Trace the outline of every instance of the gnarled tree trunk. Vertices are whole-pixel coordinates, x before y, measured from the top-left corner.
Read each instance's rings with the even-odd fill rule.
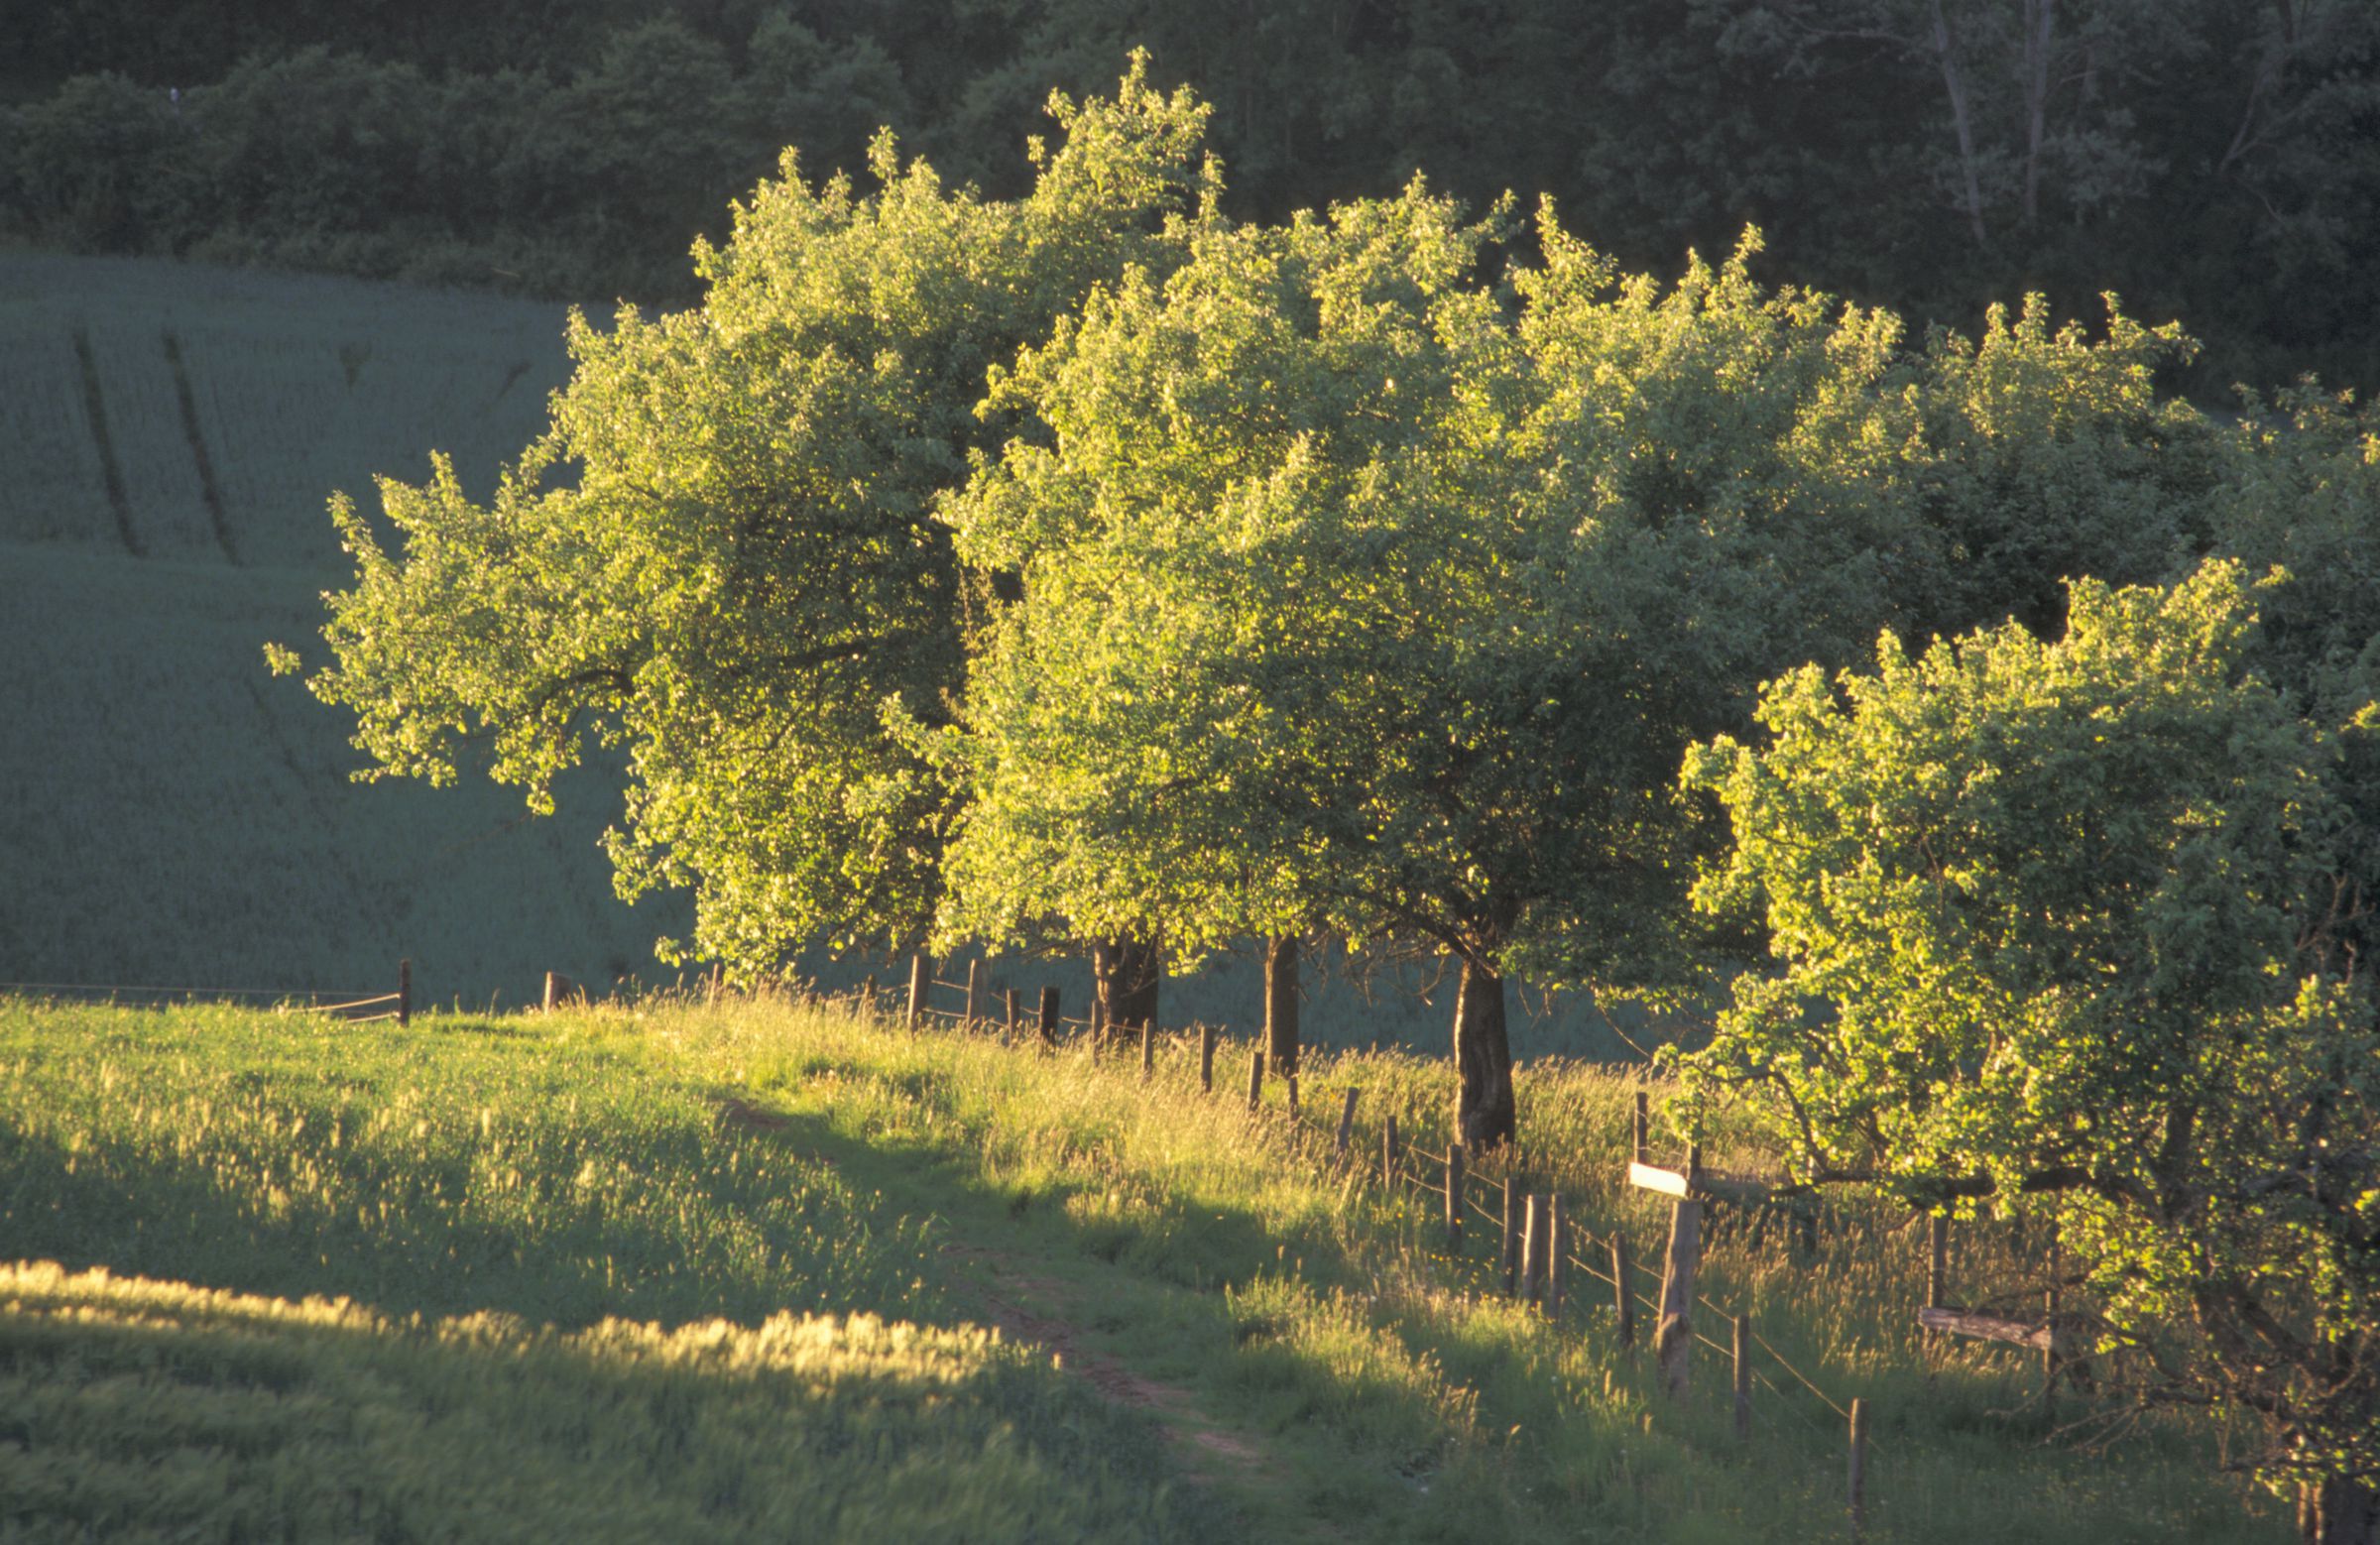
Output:
[[[2331,1478],[2322,1482],[2316,1494],[2313,1540],[2319,1545],[2380,1545],[2380,1498],[2370,1486],[2351,1479]]]
[[[1300,1035],[1298,981],[1299,943],[1296,937],[1277,937],[1267,941],[1264,959],[1264,997],[1265,1040],[1268,1067],[1275,1077],[1293,1076],[1298,1070]]]
[[[1135,1038],[1141,1025],[1156,1023],[1162,969],[1159,947],[1151,941],[1128,938],[1096,941],[1093,946],[1093,962],[1099,1014],[1107,1039],[1119,1043]]]
[[[1513,1139],[1516,1129],[1516,1107],[1512,1084],[1502,977],[1466,957],[1462,968],[1454,1027],[1454,1055],[1460,1079],[1455,1127],[1466,1146],[1478,1151],[1489,1150]]]

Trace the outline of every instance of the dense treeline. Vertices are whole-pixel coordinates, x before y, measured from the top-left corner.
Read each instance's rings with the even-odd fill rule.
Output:
[[[24,236],[100,251],[170,251],[505,286],[577,298],[691,299],[685,242],[797,144],[808,173],[860,168],[873,127],[889,123],[950,178],[1008,194],[1046,91],[1095,87],[1136,44],[1216,106],[1211,139],[1231,167],[1234,210],[1258,219],[1400,186],[1417,167],[1477,207],[1504,188],[1556,196],[1567,222],[1629,266],[1669,269],[1688,246],[1723,251],[1747,222],[1764,228],[1780,272],[1923,320],[1970,326],[1986,301],[2041,290],[2066,314],[2094,314],[2109,288],[2138,315],[2185,316],[2207,347],[2186,382],[2200,396],[2316,370],[2338,385],[2380,383],[2380,11],[2346,0],[1629,0],[1584,8],[1554,0],[1308,0],[1232,9],[1090,0],[767,4],[759,0],[626,0],[352,7],[302,0],[232,0],[157,14],[132,0],[79,0],[0,22],[20,63],[0,161],[0,220]]]

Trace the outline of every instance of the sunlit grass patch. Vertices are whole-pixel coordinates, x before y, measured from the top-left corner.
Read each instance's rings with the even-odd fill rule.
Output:
[[[657,1540],[741,1539],[763,1534],[820,1540],[1187,1537],[1163,1485],[1149,1485],[1150,1439],[1117,1423],[1047,1362],[985,1331],[927,1329],[865,1316],[777,1314],[750,1327],[709,1320],[672,1329],[618,1319],[570,1333],[492,1313],[446,1320],[393,1319],[345,1301],[243,1295],[33,1263],[0,1266],[0,1530],[11,1538],[143,1537]]]

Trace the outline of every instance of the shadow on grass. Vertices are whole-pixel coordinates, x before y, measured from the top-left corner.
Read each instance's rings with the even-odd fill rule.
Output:
[[[429,1325],[394,1322],[352,1306],[304,1304],[35,1267],[0,1267],[0,1450],[11,1449],[10,1522],[40,1535],[637,1540],[744,1537],[786,1530],[817,1540],[1209,1538],[1219,1524],[1196,1498],[1148,1480],[1161,1458],[1147,1426],[1120,1419],[1052,1366],[979,1335],[925,1333],[869,1319],[832,1323],[779,1318],[746,1331],[710,1323],[672,1332],[614,1323],[573,1335],[484,1316]]]

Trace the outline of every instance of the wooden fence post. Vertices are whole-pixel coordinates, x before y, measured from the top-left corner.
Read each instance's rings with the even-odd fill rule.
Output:
[[[1512,1296],[1517,1286],[1517,1278],[1521,1217],[1521,1195],[1517,1178],[1509,1172],[1503,1179],[1500,1263],[1503,1276],[1503,1291],[1507,1297]]]
[[[1334,1153],[1343,1157],[1350,1146],[1354,1120],[1360,1093],[1357,1088],[1352,1087],[1345,1091],[1342,1113],[1337,1129]]]
[[[552,1012],[561,997],[558,987],[558,973],[547,969],[543,977],[542,1011]],[[715,986],[711,995],[711,1001],[715,1006],[717,995]]]
[[[1447,1160],[1446,1221],[1449,1251],[1460,1255],[1464,1242],[1464,1207],[1466,1199],[1466,1151],[1461,1142],[1450,1143]],[[1352,1119],[1352,1101],[1348,1115]]]
[[[1928,1217],[1929,1263],[1925,1306],[1929,1308],[1947,1308],[1948,1248],[1948,1220],[1937,1213]]]
[[[926,956],[921,952],[912,954],[905,1023],[907,1029],[912,1032],[918,1030],[925,1008],[929,967]]]
[[[1382,1134],[1381,1167],[1381,1181],[1384,1188],[1393,1188],[1396,1182],[1396,1172],[1398,1153],[1397,1122],[1393,1114],[1384,1116]]]
[[[1693,1333],[1691,1320],[1695,1277],[1700,1255],[1700,1201],[1682,1198],[1673,1203],[1671,1231],[1664,1262],[1661,1312],[1656,1331],[1656,1349],[1665,1386],[1670,1396],[1681,1399],[1688,1393]]]
[[[410,1026],[412,1008],[412,978],[410,957],[400,960],[397,1016],[400,1026]]]
[[[1867,1433],[1867,1414],[1865,1401],[1855,1396],[1850,1402],[1847,1488],[1847,1497],[1852,1536],[1855,1541],[1863,1534],[1865,1522],[1865,1502],[1864,1491]]]
[[[1260,1109],[1262,1084],[1264,1075],[1265,1057],[1261,1047],[1252,1050],[1248,1085],[1248,1105],[1251,1113]]]
[[[1544,1286],[1547,1223],[1545,1198],[1537,1193],[1525,1198],[1525,1219],[1522,1240],[1522,1255],[1519,1298],[1522,1303],[1533,1305],[1541,1300]]]
[[[1289,1118],[1293,1125],[1298,1121],[1300,1114],[1300,1096],[1299,1075],[1295,1072],[1289,1072],[1284,1078],[1286,1105]]]
[[[1736,1315],[1732,1323],[1732,1370],[1734,1431],[1738,1440],[1749,1440],[1751,1426],[1750,1367],[1748,1353],[1749,1331],[1749,1315]]]
[[[1039,994],[1036,1033],[1039,1045],[1044,1050],[1053,1049],[1057,1042],[1060,1023],[1058,988],[1044,985]]]
[[[1213,1089],[1213,1070],[1217,1044],[1217,1029],[1212,1024],[1200,1023],[1200,1081],[1202,1093],[1211,1094]]]
[[[1559,1326],[1563,1312],[1567,1275],[1564,1214],[1558,1193],[1549,1192],[1547,1199],[1547,1271],[1545,1287],[1546,1316],[1549,1320]]]
[[[1649,1134],[1649,1095],[1642,1090],[1634,1094],[1632,1122],[1632,1155],[1634,1162],[1645,1164],[1650,1163]]]
[[[1154,1039],[1153,1020],[1143,1020],[1139,1028],[1140,1071],[1142,1083],[1149,1082],[1153,1075],[1154,1051]]]
[[[862,991],[862,1010],[865,1016],[872,1020],[878,1011],[879,989],[879,981],[876,973],[872,972],[866,976]]]
[[[984,985],[981,959],[969,961],[966,988],[966,1001],[962,1023],[964,1029],[972,1033],[980,1029],[983,1018],[985,983]]]
[[[1632,1348],[1634,1339],[1634,1316],[1633,1301],[1629,1288],[1631,1266],[1623,1230],[1614,1227],[1610,1253],[1617,1320],[1616,1328],[1618,1344],[1624,1349]]]
[[[1017,989],[1011,987],[1004,990],[1005,1019],[1003,1033],[1003,1043],[1013,1043],[1019,1027],[1019,993]]]

